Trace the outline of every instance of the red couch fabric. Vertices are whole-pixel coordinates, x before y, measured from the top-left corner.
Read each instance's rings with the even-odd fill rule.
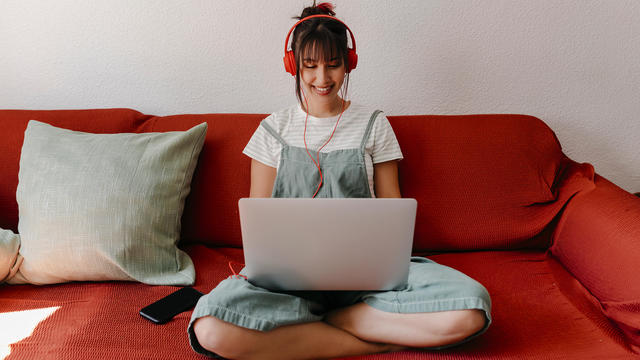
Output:
[[[554,234],[554,241],[551,251],[566,267],[599,301],[603,312],[612,319],[630,340],[631,346],[640,354],[640,281],[638,275],[640,267],[640,199],[623,190],[604,178],[597,176],[595,190],[578,194],[567,206]]]
[[[540,251],[487,251],[429,256],[434,260],[461,270],[483,283],[492,295],[494,324],[484,335],[461,347],[438,351],[414,351],[357,357],[363,359],[630,359],[637,358],[628,350],[618,330],[612,326],[593,303],[590,296],[557,262]],[[100,283],[75,283],[38,287],[25,285],[6,287],[0,291],[0,308],[3,312],[23,309],[56,306],[61,307],[36,327],[33,335],[14,344],[6,360],[57,359],[76,360],[92,358],[119,359],[204,359],[189,348],[186,332],[190,312],[181,314],[165,325],[154,325],[137,314],[141,307],[175,290],[173,287],[153,286],[122,282]],[[242,252],[238,249],[214,249],[197,245],[186,248],[196,266],[198,277],[195,288],[207,293],[220,281],[231,274],[227,266],[227,261],[242,261]]]
[[[483,283],[492,295],[494,323],[486,334],[461,347],[439,352],[407,352],[366,357],[392,359],[584,359],[619,359],[638,358],[632,351],[640,352],[640,291],[634,278],[640,253],[640,200],[595,174],[592,165],[576,163],[565,156],[553,132],[540,119],[522,115],[486,115],[442,116],[390,116],[405,157],[399,166],[402,195],[416,198],[419,202],[414,250],[446,252],[430,257],[465,272]],[[34,119],[74,130],[102,133],[185,130],[205,120],[210,125],[183,215],[182,239],[197,266],[197,289],[208,291],[229,274],[227,261],[242,261],[237,199],[248,195],[250,159],[240,153],[265,114],[215,114],[154,117],[128,109],[94,110],[42,111],[0,110],[0,228],[17,230],[18,215],[15,197],[21,144],[28,119]],[[24,310],[61,307],[39,323],[32,335],[12,345],[10,359],[61,358],[70,359],[91,358],[148,359],[199,358],[187,345],[186,329],[189,313],[182,314],[168,324],[157,327],[138,316],[139,309],[176,289],[171,287],[153,287],[137,283],[105,282],[101,283],[77,283],[47,286],[0,286],[0,316],[29,314]]]
[[[418,199],[415,250],[459,250],[547,248],[548,237],[537,237],[552,220],[571,196],[580,190],[592,188],[593,168],[590,164],[579,164],[565,157],[553,131],[538,118],[522,115],[467,115],[463,116],[402,116],[389,118],[405,156],[399,167],[403,196]]]

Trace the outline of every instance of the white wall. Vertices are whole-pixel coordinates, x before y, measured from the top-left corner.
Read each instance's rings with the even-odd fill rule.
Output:
[[[556,132],[566,153],[576,161],[593,163],[598,172],[632,193],[640,190],[640,120],[640,1],[538,0],[417,0],[395,1],[335,0],[338,17],[346,21],[355,33],[360,61],[351,78],[350,93],[353,100],[384,109],[389,115],[424,114],[523,113],[541,117]],[[267,113],[294,103],[293,80],[283,69],[282,58],[285,34],[307,1],[273,0],[266,1],[88,0],[0,0],[0,108],[46,109],[128,107],[150,114],[233,112]]]

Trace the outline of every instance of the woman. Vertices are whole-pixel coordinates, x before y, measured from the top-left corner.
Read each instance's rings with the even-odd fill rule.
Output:
[[[460,272],[424,258],[413,257],[407,287],[397,291],[376,292],[364,291],[330,292],[275,292],[260,288],[237,276],[222,281],[211,293],[201,298],[193,314],[188,330],[193,349],[206,355],[237,359],[288,359],[327,358],[393,351],[405,348],[441,348],[461,343],[484,332],[490,324],[490,298],[483,286]],[[291,51],[285,53],[285,67],[296,79],[296,93],[300,103],[269,116],[259,126],[243,152],[252,158],[250,197],[401,197],[398,181],[397,164],[402,154],[387,118],[378,112],[346,100],[350,71],[356,67],[355,39],[346,25],[337,19],[331,5],[323,3],[305,8],[292,31]],[[348,49],[348,32],[354,47]]]

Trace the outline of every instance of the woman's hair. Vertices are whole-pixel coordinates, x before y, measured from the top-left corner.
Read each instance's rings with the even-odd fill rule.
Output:
[[[294,55],[297,69],[296,76],[296,94],[300,103],[303,103],[300,84],[300,71],[302,64],[302,59],[306,57],[327,62],[334,58],[340,59],[345,67],[348,67],[347,46],[347,27],[339,21],[335,21],[328,18],[313,18],[300,23],[294,30],[291,45]],[[315,0],[313,5],[305,8],[300,16],[293,18],[299,20],[312,15],[326,15],[335,16],[333,9],[333,5],[329,3],[321,3],[316,5]],[[349,73],[346,73],[344,84],[344,92],[343,96],[346,97],[349,80]]]

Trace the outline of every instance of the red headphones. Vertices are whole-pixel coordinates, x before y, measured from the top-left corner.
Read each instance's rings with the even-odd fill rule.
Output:
[[[283,61],[284,61],[285,70],[292,75],[295,76],[297,72],[297,67],[294,54],[292,50],[287,50],[289,42],[289,38],[294,29],[301,23],[312,18],[328,18],[342,23],[348,31],[350,35],[353,48],[348,48],[347,50],[348,66],[346,66],[346,71],[347,73],[356,68],[358,57],[356,51],[356,46],[355,39],[351,30],[344,22],[330,15],[311,15],[300,20],[294,24],[288,33],[285,42],[285,49]]]

